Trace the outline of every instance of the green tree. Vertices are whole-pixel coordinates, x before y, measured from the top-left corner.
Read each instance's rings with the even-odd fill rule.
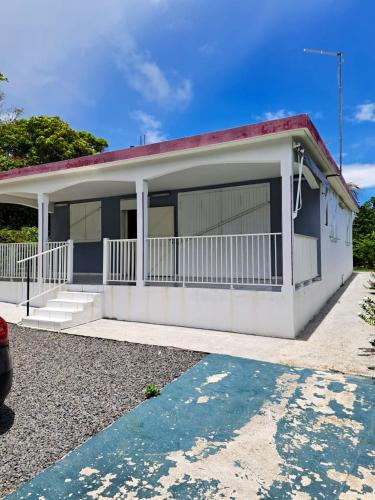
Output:
[[[20,118],[22,110],[15,108],[11,110],[5,110],[3,106],[5,94],[0,91],[0,170],[5,171],[15,168],[19,168],[98,153],[103,151],[108,145],[105,139],[96,137],[88,132],[74,130],[65,122],[58,117],[38,116],[27,118]],[[0,204],[0,228],[20,229],[24,226],[33,226],[37,224],[36,210],[21,206]],[[5,75],[0,72],[0,83],[8,81]]]
[[[58,117],[38,116],[34,117],[10,120],[0,123],[0,170],[5,171],[18,168],[99,153],[108,145],[106,139],[98,138],[88,132],[74,130],[65,122]],[[19,229],[24,226],[33,226],[37,224],[37,217],[35,209],[14,205],[0,205],[0,228]]]
[[[12,121],[17,118],[22,114],[22,110],[21,108],[17,108],[9,109],[4,108],[5,94],[5,93],[0,91],[0,124],[6,123],[7,122]],[[7,78],[4,74],[0,72],[0,83],[3,82],[8,82]]]
[[[375,197],[372,197],[360,207],[360,210],[355,219],[353,225],[353,244],[354,264],[359,267],[375,268]]]
[[[36,242],[38,238],[38,229],[35,227],[23,227],[19,230],[11,229],[0,229],[0,243],[17,243],[32,242]]]
[[[36,116],[28,118],[23,118],[0,124],[0,171],[57,161],[102,152],[108,144],[105,139],[96,137],[91,133],[83,131],[76,131],[58,117]]]

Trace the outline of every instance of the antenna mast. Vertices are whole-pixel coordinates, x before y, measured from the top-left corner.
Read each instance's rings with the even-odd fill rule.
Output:
[[[329,51],[310,49],[304,49],[304,53],[316,54],[320,55],[338,57],[338,106],[339,128],[339,166],[340,174],[342,174],[342,162],[343,130],[343,111],[342,88],[342,61],[343,53],[340,51],[335,52]]]

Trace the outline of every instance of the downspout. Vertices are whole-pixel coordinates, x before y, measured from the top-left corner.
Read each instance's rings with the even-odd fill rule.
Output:
[[[305,151],[301,146],[301,144],[297,143],[294,147],[294,149],[296,149],[298,156],[299,169],[298,180],[297,194],[296,196],[295,205],[292,216],[293,220],[297,218],[298,214],[302,207],[302,196],[301,189],[302,179],[304,160],[304,155]]]

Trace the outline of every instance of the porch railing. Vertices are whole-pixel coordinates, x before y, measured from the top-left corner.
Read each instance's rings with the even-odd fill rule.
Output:
[[[18,262],[24,260],[37,254],[38,252],[38,243],[34,242],[28,243],[0,243],[0,279],[11,280],[22,279],[26,279],[26,265],[19,265]],[[45,248],[47,250],[58,247],[66,243],[67,242],[47,242]]]
[[[295,234],[294,237],[293,260],[294,264],[294,282],[297,284],[314,279],[318,276],[318,238],[299,234]]]
[[[136,257],[137,239],[122,239],[114,240],[104,239],[103,244],[103,283],[105,284],[109,282],[136,282]]]
[[[169,237],[147,238],[147,271],[145,275],[145,281],[152,283],[211,284],[244,286],[242,285],[257,285],[278,286],[282,284],[282,278],[279,274],[281,266],[281,233],[263,233],[258,234],[203,236]]]
[[[17,262],[20,270],[20,274],[26,277],[27,285],[26,297],[18,304],[21,305],[27,304],[28,308],[31,300],[38,298],[60,287],[66,283],[72,282],[73,274],[73,241],[68,241],[58,244],[54,241],[50,249],[22,259]]]

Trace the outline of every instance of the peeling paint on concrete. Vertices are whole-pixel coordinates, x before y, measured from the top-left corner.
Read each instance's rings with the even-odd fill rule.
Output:
[[[204,382],[203,386],[210,384],[218,383],[219,382],[229,375],[229,372],[223,372],[225,373],[220,373],[208,376],[205,383]]]
[[[208,402],[209,401],[209,397],[207,396],[201,396],[197,399],[197,403],[199,404],[203,404]]]
[[[292,498],[300,500],[320,498],[337,499],[375,498],[375,472],[374,468],[375,446],[375,385],[372,380],[310,370],[306,370],[219,355],[210,355],[163,390],[162,396],[147,401],[100,433],[52,467],[41,473],[10,497],[14,499],[35,499],[43,495],[47,500],[68,498],[119,499],[163,499],[230,498],[247,500],[251,498],[277,499]]]
[[[90,467],[86,467],[82,469],[81,468],[80,474],[79,472],[80,476],[90,476],[90,475],[99,473],[99,471]]]

